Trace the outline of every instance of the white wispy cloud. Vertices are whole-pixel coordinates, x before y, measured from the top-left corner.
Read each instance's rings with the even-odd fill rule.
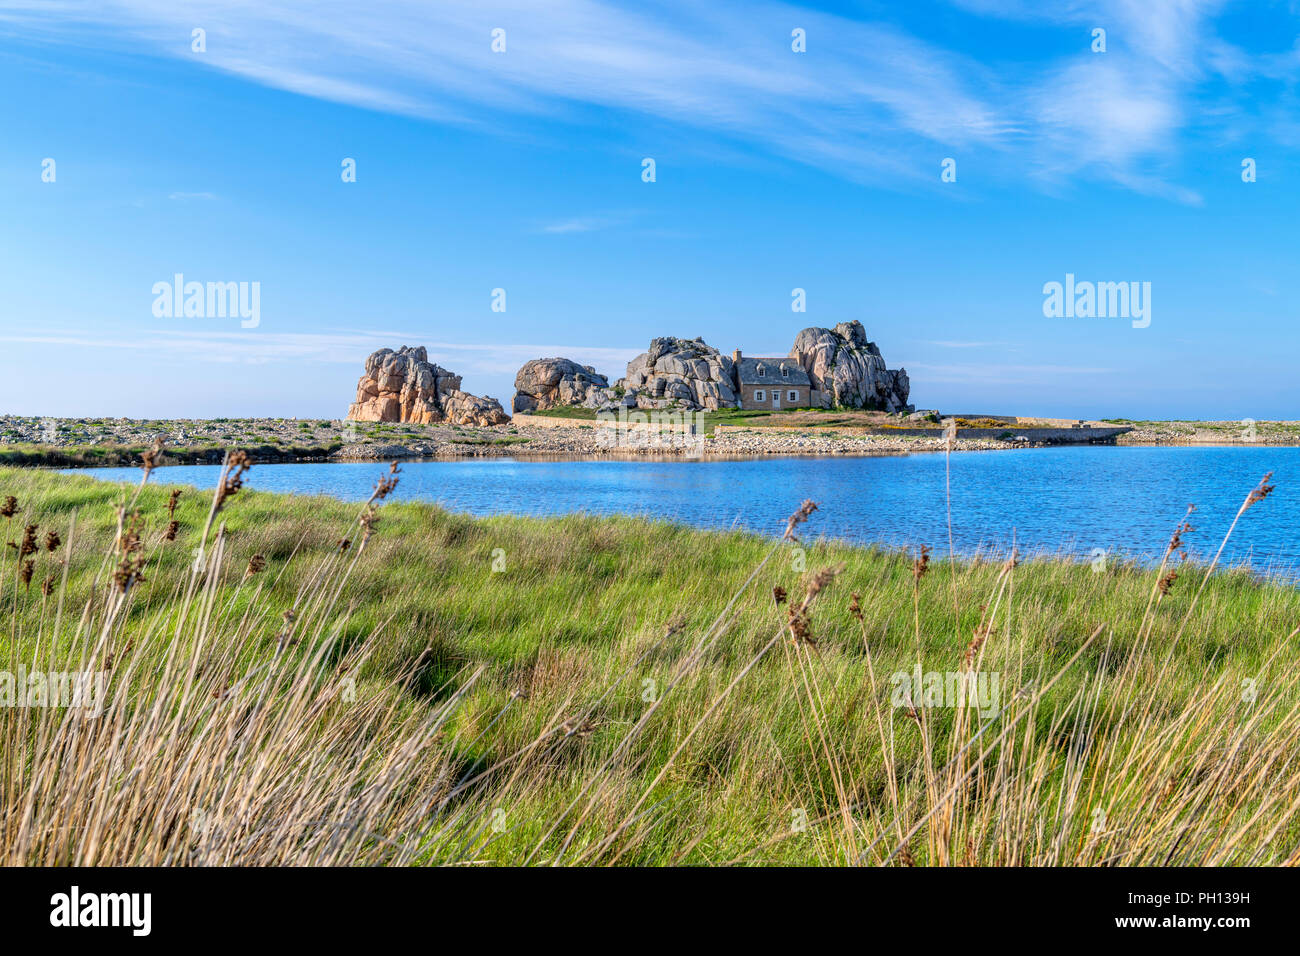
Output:
[[[623,8],[604,0],[554,0],[543,5],[521,0],[393,0],[370,4],[217,0],[49,0],[41,5],[0,3],[0,23],[47,40],[143,49],[307,95],[374,109],[489,128],[500,112],[572,120],[579,106],[610,108],[708,130],[795,160],[858,176],[932,178],[937,149],[997,143],[1018,129],[989,94],[996,76],[977,62],[923,42],[888,24],[861,22],[780,3],[738,2],[699,4],[676,0],[655,8]],[[795,26],[807,31],[810,54],[792,54],[789,35]],[[206,30],[206,52],[192,53],[189,34],[196,26]],[[506,30],[506,53],[492,53],[490,33],[495,27]],[[917,150],[928,155],[923,169],[915,160]]]
[[[1181,137],[1202,115],[1196,101],[1200,85],[1213,74],[1237,81],[1253,70],[1235,50],[1215,36],[1211,19],[1225,4],[1225,0],[1073,0],[1048,4],[1030,0],[953,0],[957,5],[984,15],[1032,22],[1071,30],[1077,37],[1078,53],[1046,64],[1022,95],[1027,125],[1034,130],[1032,175],[1053,184],[1085,174],[1107,178],[1129,189],[1190,204],[1200,204],[1201,196],[1171,179],[1166,167],[1178,158]],[[1105,52],[1093,52],[1094,30],[1104,31]]]
[[[1014,171],[1024,156],[1034,180],[1051,184],[1086,176],[1190,203],[1200,198],[1177,183],[1165,167],[1177,157],[1179,135],[1198,116],[1192,98],[1199,83],[1212,73],[1238,80],[1260,70],[1276,73],[1294,65],[1295,55],[1276,56],[1257,64],[1214,36],[1211,22],[1223,0],[1073,0],[1049,5],[1032,0],[951,0],[969,14],[1022,21],[1077,38],[1077,53],[1022,56],[996,66],[918,38],[893,25],[843,17],[783,3],[670,0],[653,8],[621,6],[609,0],[387,0],[363,4],[312,0],[0,0],[0,29],[53,41],[142,49],[308,96],[444,122],[501,130],[500,113],[582,123],[584,106],[616,110],[708,131],[722,138],[860,180],[935,182],[940,157],[986,152]],[[789,35],[795,26],[806,31],[808,53],[792,54]],[[1090,30],[1107,29],[1107,53],[1089,52]],[[205,53],[190,51],[190,30],[207,30]],[[506,52],[491,52],[491,30],[506,30]],[[590,231],[592,224],[576,219],[547,231]]]
[[[401,345],[425,345],[430,360],[466,377],[467,388],[475,376],[511,378],[525,361],[541,357],[564,357],[595,367],[599,373],[620,377],[629,361],[645,348],[592,346],[579,343],[464,343],[428,341],[423,334],[406,330],[334,330],[317,333],[269,333],[258,330],[222,331],[156,329],[115,336],[82,329],[68,329],[26,333],[0,333],[1,342],[147,353],[153,361],[162,356],[179,361],[259,364],[282,363],[314,363],[351,365],[359,371],[369,352]]]
[[[541,231],[548,234],[563,234],[582,233],[596,231],[612,225],[612,220],[591,217],[581,217],[547,224],[542,227]]]

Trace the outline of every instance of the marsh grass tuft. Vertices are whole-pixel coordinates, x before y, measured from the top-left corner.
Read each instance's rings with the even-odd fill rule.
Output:
[[[793,576],[778,559],[817,512],[807,501],[769,538],[618,517],[466,518],[423,503],[390,503],[399,471],[392,465],[361,509],[328,499],[259,494],[249,460],[231,452],[210,497],[150,486],[148,461],[134,490],[62,474],[0,469],[1,516],[33,531],[4,552],[0,648],[10,673],[105,673],[101,709],[21,705],[0,677],[0,862],[12,865],[716,864],[1033,865],[1249,865],[1300,863],[1300,670],[1294,666],[1300,599],[1295,587],[1183,561],[1177,573],[1201,578],[1190,597],[1169,595],[1187,519],[1177,526],[1159,568],[1120,565],[1101,575],[1072,560],[934,561],[948,566],[937,589],[924,584],[932,557],[804,539],[810,572]],[[960,682],[998,676],[996,707],[964,707],[898,676],[936,671]],[[1237,511],[1264,505],[1273,486],[1266,475]],[[508,573],[489,572],[494,548],[509,554]]]

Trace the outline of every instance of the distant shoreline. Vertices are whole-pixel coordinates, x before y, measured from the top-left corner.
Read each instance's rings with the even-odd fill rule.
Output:
[[[656,435],[644,442],[635,433],[611,439],[609,431],[584,418],[520,416],[509,424],[483,427],[286,419],[149,420],[0,417],[0,464],[60,468],[134,466],[159,435],[165,440],[164,464],[218,464],[227,448],[241,448],[262,463],[299,463],[438,460],[498,457],[544,460],[732,460],[778,457],[864,457],[941,451],[946,448],[941,427],[920,428],[904,423],[863,427],[860,413],[824,413],[787,426],[778,417],[761,417],[711,426],[707,435]],[[960,427],[952,451],[990,451],[1067,444],[1191,447],[1300,447],[1300,422],[1285,422],[1125,422],[1114,420],[1082,424],[1080,435],[1103,434],[1102,425],[1132,429],[1097,442],[1073,441],[1067,428],[1036,429],[1013,425]],[[1055,435],[1052,441],[1028,440],[1028,436]]]

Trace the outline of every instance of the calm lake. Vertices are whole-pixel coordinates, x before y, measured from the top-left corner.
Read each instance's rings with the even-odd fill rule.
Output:
[[[953,536],[958,553],[1008,549],[1014,538],[1023,553],[1048,552],[1091,556],[1096,548],[1145,560],[1159,557],[1189,502],[1197,505],[1188,542],[1197,555],[1213,554],[1243,498],[1269,470],[1278,489],[1243,517],[1224,558],[1292,578],[1300,560],[1300,447],[1137,447],[1079,446],[953,454],[951,460]],[[707,461],[565,461],[498,458],[403,463],[401,481],[393,500],[423,500],[477,515],[512,513],[536,515],[576,512],[638,514],[712,528],[740,527],[775,535],[804,498],[813,498],[821,507],[805,531],[854,541],[908,547],[929,543],[937,557],[947,552],[944,456],[938,453],[895,457],[795,458]],[[347,500],[364,500],[387,465],[376,463],[305,463],[255,466],[247,486],[275,492],[323,493]],[[154,480],[212,488],[220,468],[206,465],[159,468]],[[104,468],[89,473],[109,480],[138,481],[137,468]]]

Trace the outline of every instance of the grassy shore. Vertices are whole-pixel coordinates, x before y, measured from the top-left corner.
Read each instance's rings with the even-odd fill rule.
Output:
[[[220,463],[227,447],[244,448],[256,461],[267,462],[386,459],[399,447],[403,457],[432,456],[440,452],[475,453],[485,448],[527,445],[529,438],[518,435],[513,426],[484,427],[272,418],[244,419],[67,419],[0,416],[0,466],[99,467],[138,465],[144,452],[161,436],[167,443],[166,464]]]
[[[0,447],[0,465],[51,467],[115,467],[139,465],[149,445],[92,445],[65,447],[37,444],[18,444]],[[303,445],[289,444],[245,445],[248,453],[261,461],[326,461],[343,447],[340,442],[327,445]],[[224,446],[202,444],[167,450],[167,464],[220,464],[226,451]]]
[[[1176,546],[1160,571],[1049,560],[953,563],[817,540],[815,511],[797,515],[787,539],[705,531],[629,518],[475,519],[422,504],[384,504],[385,486],[367,506],[254,492],[256,472],[231,471],[226,495],[102,484],[85,477],[0,467],[0,502],[15,497],[0,574],[0,663],[11,672],[104,671],[103,712],[42,706],[0,708],[0,863],[95,864],[716,864],[729,863],[1015,865],[1275,864],[1300,860],[1297,589],[1179,563]],[[951,706],[949,673],[983,680],[982,708]],[[941,674],[903,693],[899,673]],[[1201,548],[1228,529],[1194,531]]]

